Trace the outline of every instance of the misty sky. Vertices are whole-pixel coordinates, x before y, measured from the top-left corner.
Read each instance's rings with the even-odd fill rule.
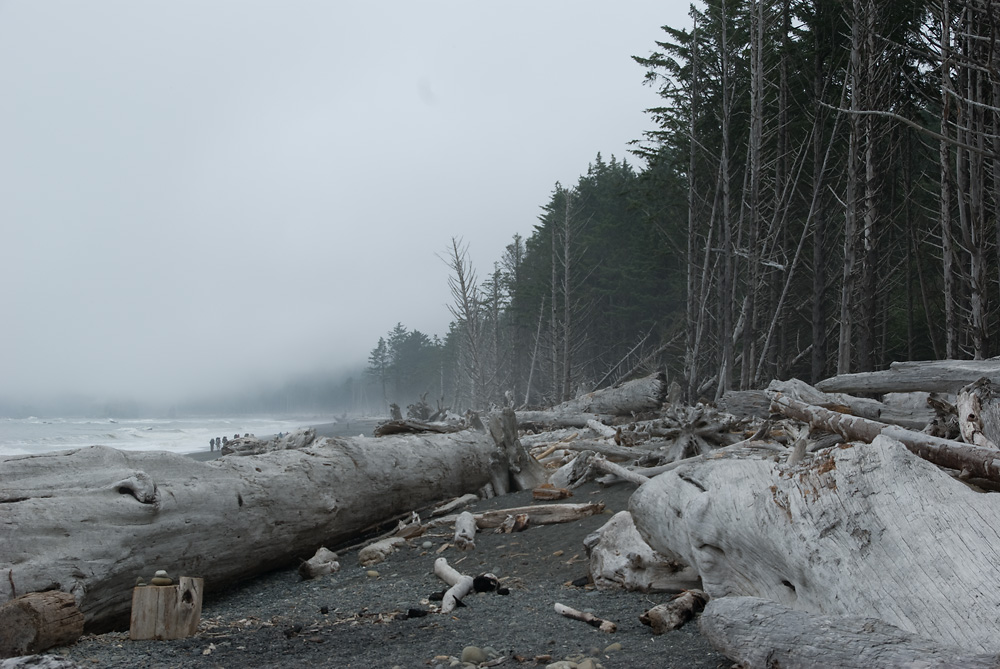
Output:
[[[0,0],[0,398],[16,399],[66,393],[156,400],[224,390],[307,372],[361,365],[378,339],[397,322],[432,335],[447,332],[447,270],[440,258],[453,235],[465,238],[480,276],[487,273],[515,232],[528,236],[557,181],[572,185],[597,155],[627,157],[627,143],[652,127],[643,110],[659,102],[630,56],[652,52],[664,24],[687,27],[686,2],[589,0],[328,2],[220,0],[106,1]]]

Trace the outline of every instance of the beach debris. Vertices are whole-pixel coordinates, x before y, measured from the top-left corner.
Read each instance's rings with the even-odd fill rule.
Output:
[[[435,560],[434,567],[434,573],[447,584],[451,586],[443,595],[440,612],[444,614],[451,613],[457,606],[463,606],[461,601],[465,596],[474,591],[475,581],[473,577],[462,574],[449,565],[446,558],[440,557]]]
[[[449,514],[472,503],[478,502],[480,498],[476,494],[469,493],[454,499],[433,509],[430,513],[430,517],[434,517]]]
[[[476,520],[472,513],[464,511],[455,519],[455,532],[453,541],[455,546],[461,550],[469,550],[475,548],[475,536],[477,529]]]
[[[156,571],[154,575],[150,580],[150,585],[157,586],[169,586],[173,584],[173,580],[169,576],[166,571],[161,569]]]
[[[495,533],[499,533],[508,534],[514,532],[519,532],[528,528],[529,524],[529,515],[526,513],[519,513],[517,514],[508,514],[502,523],[495,529]]]
[[[298,571],[303,580],[307,580],[339,571],[341,565],[337,560],[337,554],[324,547],[320,547],[316,552],[313,557],[305,561],[299,566]]]
[[[545,483],[531,491],[535,500],[540,500],[549,501],[563,499],[570,497],[574,494],[568,488],[557,487],[551,483]]]
[[[367,567],[382,562],[393,552],[403,545],[405,545],[407,540],[404,537],[392,536],[377,541],[361,549],[358,554],[358,561],[361,566]]]
[[[74,643],[83,634],[84,616],[77,607],[73,594],[55,590],[39,593],[29,593],[16,598],[0,606],[0,658],[30,655],[49,648]]]
[[[204,580],[200,578],[180,576],[176,585],[137,588],[132,591],[132,604],[130,616],[129,638],[133,640],[167,640],[187,638],[197,633],[201,618],[202,601],[204,589]],[[153,580],[168,578],[160,575],[163,570],[159,570]]]
[[[665,603],[654,607],[639,616],[640,622],[651,627],[654,635],[659,635],[679,628],[704,609],[709,600],[709,595],[702,590],[696,589],[691,589],[675,595]]]
[[[558,613],[566,617],[586,623],[608,633],[614,633],[617,629],[616,623],[598,617],[588,612],[583,612],[563,604],[556,602],[553,609]]]

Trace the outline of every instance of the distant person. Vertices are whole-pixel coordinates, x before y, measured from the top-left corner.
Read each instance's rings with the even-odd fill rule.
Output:
[[[213,438],[210,441],[210,451],[214,451],[215,449],[216,444],[216,440],[217,439]]]
[[[228,444],[228,438],[224,436],[222,439],[222,443],[225,445]]]
[[[244,436],[244,438],[249,438],[251,436],[250,433],[245,433]]]

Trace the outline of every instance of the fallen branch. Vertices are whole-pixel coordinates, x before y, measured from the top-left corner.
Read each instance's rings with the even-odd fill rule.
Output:
[[[557,613],[572,619],[581,621],[598,628],[603,632],[612,633],[616,631],[617,627],[615,623],[607,620],[602,619],[592,614],[580,611],[560,603],[555,603],[554,608]]]

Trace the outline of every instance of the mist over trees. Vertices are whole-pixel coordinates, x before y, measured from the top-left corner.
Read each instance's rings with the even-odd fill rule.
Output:
[[[999,1],[991,0],[913,0],[902,2],[812,0],[772,3],[719,0],[692,6],[690,27],[663,27],[664,37],[636,60],[663,103],[649,112],[653,128],[634,147],[643,168],[599,155],[573,186],[556,185],[528,239],[515,236],[482,282],[475,276],[460,240],[452,240],[443,256],[452,271],[453,323],[443,342],[430,342],[427,355],[435,364],[391,388],[430,393],[456,408],[506,402],[516,406],[554,403],[634,374],[664,366],[691,400],[794,376],[813,381],[835,373],[870,371],[899,359],[981,358],[1000,354],[996,330],[1000,320],[1000,131]]]

